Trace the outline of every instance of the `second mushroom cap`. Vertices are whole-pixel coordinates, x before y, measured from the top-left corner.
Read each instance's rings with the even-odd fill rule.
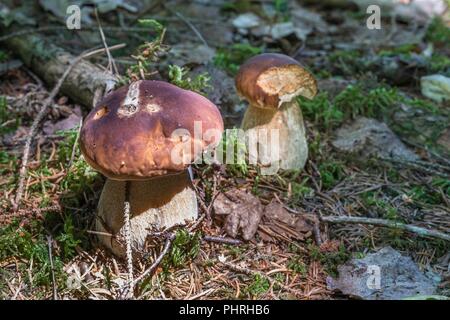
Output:
[[[283,102],[288,102],[297,96],[302,96],[311,99],[317,94],[317,87],[316,80],[307,70],[302,67],[300,63],[292,58],[282,54],[270,53],[255,56],[246,61],[240,68],[235,80],[238,93],[249,101],[250,104],[256,107],[270,109],[275,108],[279,108]]]

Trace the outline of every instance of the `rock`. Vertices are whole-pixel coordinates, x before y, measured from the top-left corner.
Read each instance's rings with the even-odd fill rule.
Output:
[[[192,19],[192,23],[210,46],[218,47],[227,45],[233,42],[233,26],[228,21],[224,19],[221,13],[221,6],[215,5],[211,3],[207,5],[200,3],[189,1],[179,1],[178,4],[173,6],[173,9],[182,14],[187,20]],[[187,32],[186,29],[186,25],[180,24],[181,27],[172,33],[177,33],[179,42],[186,42],[186,33],[193,37],[197,37],[190,28]],[[205,20],[205,23],[202,23],[201,20]],[[212,20],[216,23],[211,24]]]
[[[440,280],[434,281],[423,274],[410,257],[403,256],[397,251],[388,246],[375,253],[367,255],[364,259],[353,259],[345,264],[338,267],[339,277],[335,279],[331,277],[327,277],[327,285],[330,290],[339,291],[347,295],[361,299],[372,300],[394,300],[421,295],[434,295]]]
[[[277,40],[285,37],[289,35],[294,33],[296,31],[292,22],[286,22],[284,23],[279,23],[272,25],[266,25],[260,26],[257,28],[251,30],[253,35],[257,36],[258,37],[266,36],[270,36],[272,39]]]
[[[445,101],[450,101],[450,78],[437,74],[432,75],[421,77],[421,91],[424,96],[439,103]]]
[[[315,12],[302,7],[297,2],[293,1],[289,3],[289,7],[291,15],[291,20],[294,26],[297,38],[304,41],[308,35],[314,31],[317,31],[321,33],[326,33],[330,31],[330,26],[323,20],[321,15]]]
[[[248,29],[257,27],[261,25],[262,21],[260,17],[253,13],[249,12],[250,13],[246,13],[238,15],[237,17],[232,20],[232,24],[235,28],[240,29]]]
[[[343,126],[336,131],[336,137],[331,143],[338,151],[356,154],[365,158],[373,157],[402,159],[409,161],[417,160],[418,156],[406,147],[395,134],[391,131],[387,125],[374,119],[359,117],[353,122]]]
[[[213,60],[216,52],[214,48],[209,47],[202,44],[197,44],[190,42],[180,43],[172,46],[167,58],[167,59],[171,64],[175,64],[181,66],[188,64],[205,64]]]
[[[243,35],[250,33],[254,36],[259,37],[270,37],[274,40],[277,40],[293,34],[299,39],[304,41],[311,32],[316,31],[324,33],[329,32],[330,28],[320,15],[312,11],[308,10],[293,2],[289,3],[289,11],[291,15],[291,20],[286,22],[281,22],[273,23],[265,21],[254,13],[248,13],[242,14],[233,19],[232,22],[233,26],[238,29],[238,32]],[[274,13],[270,13],[266,15],[273,20],[275,12]],[[267,4],[265,11],[270,12],[269,7]]]

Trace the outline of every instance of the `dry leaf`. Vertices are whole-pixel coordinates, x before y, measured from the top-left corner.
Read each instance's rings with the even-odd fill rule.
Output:
[[[295,240],[303,240],[311,236],[313,229],[312,224],[300,215],[290,214],[281,204],[274,200],[272,200],[265,208],[264,213],[264,217],[261,224],[261,227],[258,233],[263,241],[273,242],[276,240],[282,240],[286,241]]]
[[[242,238],[246,240],[252,239],[257,230],[263,214],[263,206],[258,198],[243,190],[236,189],[218,195],[214,202],[214,210],[217,215],[227,215],[224,226],[226,233],[232,237],[236,237],[241,233]]]

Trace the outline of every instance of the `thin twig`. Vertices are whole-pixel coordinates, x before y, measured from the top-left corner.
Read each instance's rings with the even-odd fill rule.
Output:
[[[80,119],[79,126],[78,128],[76,137],[73,145],[72,148],[71,156],[69,161],[67,165],[67,169],[70,169],[73,163],[75,157],[76,151],[78,144],[78,142],[81,130],[82,124],[83,119],[81,117]]]
[[[162,251],[150,267],[145,270],[141,275],[136,278],[131,282],[127,283],[123,288],[122,295],[127,295],[128,291],[135,287],[138,283],[154,271],[158,266],[161,262],[165,255],[168,253],[174,239],[175,239],[175,234],[173,233],[169,233],[171,234],[167,234],[166,241]]]
[[[235,245],[239,245],[243,242],[237,239],[223,237],[215,236],[211,236],[205,235],[203,238],[203,240],[210,242],[222,243],[226,244]]]
[[[450,178],[450,174],[441,172],[435,169],[432,169],[433,166],[426,167],[422,164],[419,162],[410,161],[406,160],[402,160],[391,158],[380,158],[381,160],[398,164],[398,165],[411,168],[418,170],[420,170],[426,173],[433,175],[435,175],[446,178]]]
[[[153,272],[158,266],[161,262],[164,257],[168,252],[171,246],[173,241],[175,238],[175,234],[172,233],[167,236],[165,244],[163,249],[159,256],[157,257],[151,266],[147,269],[138,277],[134,280],[134,284],[136,284],[143,279],[149,274]]]
[[[17,192],[16,197],[14,203],[13,210],[16,211],[19,207],[23,192],[25,176],[26,176],[30,150],[32,141],[36,134],[37,129],[46,114],[49,107],[51,103],[52,103],[64,81],[74,66],[80,61],[84,58],[84,53],[72,61],[61,77],[56,84],[48,97],[44,102],[37,116],[34,120],[27,137],[22,158],[22,162],[21,167],[19,173],[19,180]]]
[[[53,298],[54,300],[58,300],[57,291],[56,281],[55,276],[53,260],[52,253],[52,240],[51,236],[47,236],[48,248],[49,259],[50,263],[52,279],[53,293]]]
[[[118,74],[119,74],[117,67],[108,47],[106,40],[100,21],[97,8],[95,8],[95,13],[96,19],[101,37],[102,42],[106,51],[106,52],[108,59],[108,69],[111,73]]]
[[[397,222],[388,220],[372,218],[359,217],[343,216],[321,216],[321,220],[326,222],[333,223],[367,224],[399,229],[408,231],[418,235],[422,237],[428,237],[440,239],[450,241],[450,234],[449,234],[434,230]]]
[[[24,183],[27,171],[27,168],[32,141],[35,138],[37,129],[47,112],[49,108],[59,91],[63,83],[75,65],[83,59],[105,51],[105,48],[89,51],[85,51],[75,58],[69,65],[52,90],[49,95],[44,101],[40,110],[33,122],[27,137],[22,157],[22,163],[19,172],[19,179],[17,191],[13,206],[13,211],[16,212],[19,208],[24,190]],[[125,46],[124,43],[113,47],[118,48]]]
[[[131,236],[130,213],[130,208],[129,195],[130,183],[127,181],[125,184],[125,190],[124,213],[124,233],[126,245],[126,254],[128,271],[128,275],[129,291],[131,294],[131,296],[134,296],[134,289],[133,266],[132,250],[131,241]]]

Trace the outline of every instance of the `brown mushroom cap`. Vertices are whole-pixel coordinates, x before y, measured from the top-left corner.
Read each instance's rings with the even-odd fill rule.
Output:
[[[269,53],[255,56],[246,61],[240,68],[235,80],[238,93],[243,97],[248,100],[251,105],[263,108],[278,108],[284,102],[288,102],[297,96],[302,96],[311,99],[317,94],[317,86],[316,81],[312,75],[302,67],[300,63],[292,58],[282,54]]]
[[[187,142],[179,137],[175,138],[171,134],[177,129],[185,129],[190,135],[189,142],[191,146],[189,155],[193,162],[207,147],[218,145],[220,137],[205,137],[204,133],[210,129],[216,130],[219,135],[223,132],[223,122],[219,111],[216,106],[203,96],[162,81],[149,81],[143,80],[120,88],[106,96],[89,114],[84,121],[80,134],[80,148],[87,162],[94,168],[109,178],[117,180],[140,180],[162,175],[179,173],[187,168],[189,163],[177,163],[173,161],[171,156],[173,148]],[[201,124],[201,137],[195,137],[194,130],[195,121]]]

